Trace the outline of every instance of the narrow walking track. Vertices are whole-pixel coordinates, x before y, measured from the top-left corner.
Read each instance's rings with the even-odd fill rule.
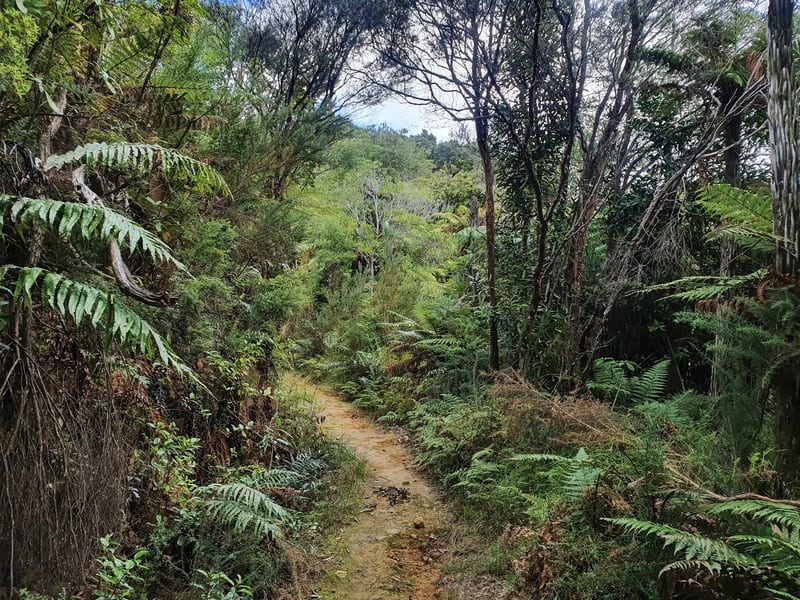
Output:
[[[340,532],[336,541],[337,552],[330,560],[330,568],[317,589],[317,597],[323,599],[374,600],[429,600],[446,598],[445,592],[438,586],[442,564],[448,555],[449,526],[452,521],[445,505],[412,464],[413,456],[404,446],[399,434],[375,423],[358,409],[330,392],[315,386],[298,377],[290,375],[285,380],[286,387],[308,394],[315,399],[315,409],[324,430],[347,445],[369,465],[370,477],[365,487],[362,511],[353,522]]]

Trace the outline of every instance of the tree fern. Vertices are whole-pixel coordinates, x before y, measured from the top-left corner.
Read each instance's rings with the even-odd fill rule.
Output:
[[[209,519],[223,527],[231,527],[236,534],[249,534],[258,539],[266,537],[278,537],[282,534],[280,527],[294,525],[294,515],[261,491],[242,483],[215,484],[217,483],[198,488],[197,494],[201,499],[201,507]]]
[[[0,281],[5,281],[9,274],[16,274],[16,279],[12,282],[13,298],[29,306],[33,303],[32,290],[38,283],[41,287],[41,301],[43,305],[73,320],[76,326],[88,321],[92,328],[106,330],[109,340],[117,342],[124,348],[150,356],[155,355],[165,364],[171,366],[184,373],[190,372],[161,336],[142,318],[111,294],[51,271],[36,267],[19,267],[4,264],[0,269]]]
[[[83,182],[82,166],[73,173],[73,180],[85,202],[65,202],[58,200],[0,195],[0,229],[9,218],[24,237],[24,226],[33,226],[61,237],[79,237],[84,240],[98,240],[108,243],[115,277],[123,291],[148,304],[164,301],[164,295],[152,294],[138,286],[121,256],[120,248],[143,252],[155,260],[167,262],[181,269],[183,265],[173,257],[168,247],[157,237],[127,217],[104,205],[102,199]],[[142,318],[110,294],[61,274],[36,267],[24,267],[17,265],[0,265],[0,281],[5,282],[15,300],[30,307],[33,303],[32,294],[34,286],[41,285],[41,304],[71,318],[77,326],[87,322],[95,329],[104,329],[110,341],[116,341],[124,348],[159,357],[163,362],[185,373],[192,373],[178,358],[158,333]],[[69,152],[49,157],[45,166],[48,171],[76,163],[123,167],[130,171],[160,168],[168,175],[178,175],[193,178],[201,189],[220,189],[229,194],[227,186],[221,176],[211,167],[174,151],[155,145],[119,143],[115,144],[97,143],[80,146]],[[46,181],[46,173],[40,172],[42,179]]]
[[[715,184],[704,187],[698,194],[697,203],[725,223],[733,223],[739,225],[745,230],[758,234],[772,234],[772,211],[771,198],[768,190],[761,194],[724,184]]]
[[[107,143],[90,143],[76,148],[66,153],[49,157],[45,165],[46,170],[56,169],[71,164],[82,163],[121,167],[132,170],[144,171],[160,167],[168,176],[183,176],[192,178],[199,189],[206,191],[220,190],[226,195],[230,196],[230,190],[221,175],[212,167],[176,151],[155,144]]]
[[[153,234],[123,215],[105,206],[60,201],[51,199],[18,198],[6,195],[0,195],[0,228],[3,224],[7,212],[13,222],[19,224],[35,224],[61,237],[79,235],[83,240],[100,239],[108,241],[113,239],[131,251],[140,250],[148,254],[152,259],[170,263],[182,269],[185,267],[171,254],[169,247]]]
[[[767,274],[767,269],[759,269],[748,274],[728,277],[706,275],[685,277],[678,280],[646,287],[642,292],[660,292],[674,290],[679,290],[662,298],[665,300],[674,299],[695,302],[701,300],[714,299],[731,292],[755,287],[757,283],[765,278]]]

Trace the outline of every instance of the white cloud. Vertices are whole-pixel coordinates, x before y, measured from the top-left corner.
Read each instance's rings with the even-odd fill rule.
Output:
[[[406,130],[413,135],[419,133],[424,129],[435,135],[438,141],[446,141],[449,137],[450,131],[455,127],[455,123],[452,119],[435,112],[432,107],[413,105],[398,98],[390,98],[375,106],[358,108],[349,115],[353,122],[361,126],[378,126],[385,125],[395,130]]]

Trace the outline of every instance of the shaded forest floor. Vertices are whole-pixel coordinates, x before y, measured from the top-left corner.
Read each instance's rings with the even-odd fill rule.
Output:
[[[330,536],[322,550],[320,558],[326,566],[322,579],[316,586],[316,597],[321,599],[380,600],[407,599],[412,600],[440,600],[507,598],[503,583],[487,577],[477,579],[467,574],[443,574],[453,559],[481,551],[463,530],[446,501],[413,464],[414,456],[406,443],[408,439],[400,429],[383,427],[360,410],[328,390],[318,387],[290,373],[284,380],[284,388],[313,396],[314,408],[324,430],[352,449],[368,466],[369,474],[361,495],[361,509],[345,526]]]

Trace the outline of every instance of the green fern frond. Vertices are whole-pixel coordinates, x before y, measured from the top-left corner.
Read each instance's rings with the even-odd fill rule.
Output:
[[[696,567],[701,566],[711,572],[718,572],[721,565],[725,565],[732,568],[747,569],[755,566],[756,562],[753,558],[738,551],[724,541],[688,532],[663,524],[631,518],[615,518],[605,520],[623,528],[628,534],[636,534],[660,538],[663,542],[663,548],[681,556],[682,560],[668,564],[662,569],[662,573],[680,569],[690,566]]]
[[[191,158],[177,151],[154,144],[110,143],[90,143],[76,148],[63,154],[53,155],[48,158],[45,167],[49,170],[71,164],[88,162],[108,166],[121,166],[136,170],[148,170],[160,166],[168,175],[189,177],[194,180],[199,189],[210,192],[218,189],[228,196],[232,195],[226,182],[216,170],[206,164]]]
[[[275,467],[268,470],[256,470],[253,477],[248,479],[248,483],[262,489],[267,489],[276,487],[297,489],[307,493],[320,485],[319,475],[327,469],[327,464],[322,460],[302,452],[287,465],[283,467]]]
[[[238,534],[250,534],[259,539],[269,536],[278,537],[282,534],[281,527],[293,525],[294,515],[261,491],[241,483],[230,483],[228,484],[211,484],[197,489],[197,494],[202,500],[202,505],[208,517],[223,527],[230,527]]]
[[[510,460],[515,461],[538,462],[546,462],[550,461],[555,462],[567,462],[571,460],[567,457],[555,454],[540,453],[530,454],[526,454],[516,454],[512,456]]]
[[[663,398],[669,374],[670,360],[665,359],[655,364],[639,376],[631,379],[631,383],[629,391],[629,400],[635,404],[640,404],[648,402],[655,402]]]
[[[587,389],[615,402],[620,399],[637,404],[661,400],[667,383],[670,363],[668,359],[660,361],[638,376],[630,376],[637,367],[634,363],[607,358],[600,358],[595,361],[593,379],[587,383]]]
[[[642,293],[667,291],[682,288],[685,290],[663,297],[662,300],[675,299],[693,302],[700,300],[713,299],[727,293],[743,287],[753,286],[767,275],[767,269],[760,269],[748,274],[731,277],[707,276],[690,276],[675,281],[649,286],[643,289]]]
[[[772,235],[772,207],[769,192],[761,194],[724,184],[714,184],[706,187],[699,192],[697,201],[705,209],[724,222],[735,224],[760,233]]]
[[[739,244],[750,250],[755,250],[769,252],[773,250],[776,242],[786,240],[782,236],[737,224],[725,224],[717,227],[711,231],[705,236],[707,240],[714,240],[726,238],[732,238]]]
[[[570,464],[562,485],[567,496],[574,499],[579,499],[583,497],[587,489],[596,485],[598,480],[602,474],[603,470],[594,466],[588,454],[584,448],[579,448],[575,456],[570,460]]]
[[[711,506],[706,512],[717,515],[724,514],[731,514],[739,516],[743,516],[761,521],[766,524],[779,527],[794,535],[800,534],[800,511],[796,507],[780,503],[745,499],[719,503]]]
[[[121,246],[133,251],[138,249],[150,255],[151,259],[167,262],[183,270],[185,266],[174,258],[168,246],[150,232],[123,215],[107,207],[48,199],[20,198],[0,194],[0,227],[7,211],[13,221],[19,224],[35,223],[61,237],[79,235],[82,239],[87,240],[99,237],[105,240],[116,239]]]
[[[780,503],[755,500],[736,500],[715,504],[705,509],[705,513],[715,515],[733,515],[745,518],[744,525],[754,519],[773,528],[766,533],[745,533],[718,538],[685,531],[663,524],[629,518],[604,519],[623,528],[627,533],[659,537],[663,542],[663,548],[669,550],[680,559],[667,565],[662,569],[661,574],[671,571],[705,569],[716,575],[724,570],[745,573],[765,587],[761,588],[778,598],[795,598],[790,592],[800,588],[800,538],[798,534],[798,522],[800,511],[795,507]]]
[[[659,571],[659,577],[667,573],[675,571],[707,571],[713,575],[721,573],[723,568],[722,563],[712,560],[695,559],[697,560],[685,560],[675,561],[668,564]]]
[[[773,589],[774,588],[763,588],[768,592],[777,598],[784,600],[800,600],[798,596],[785,591]]]
[[[150,356],[155,355],[165,364],[187,375],[192,372],[169,347],[166,341],[142,318],[112,295],[91,286],[72,280],[57,273],[38,268],[3,265],[0,269],[0,281],[4,281],[7,275],[16,271],[16,281],[12,282],[14,299],[32,305],[32,292],[35,285],[40,284],[42,304],[73,320],[78,326],[87,320],[93,329],[104,329],[111,340],[116,341],[124,348]]]
[[[800,574],[800,540],[789,540],[774,536],[770,537],[754,535],[736,535],[728,538],[729,542],[745,549],[749,554],[763,556],[763,562],[772,565],[780,565],[784,571],[794,575]]]
[[[460,346],[462,344],[462,340],[452,336],[443,336],[439,337],[431,338],[421,340],[415,343],[415,346],[424,349],[429,349],[452,348]]]
[[[590,457],[584,448],[579,448],[574,457],[566,457],[554,454],[517,454],[512,456],[510,460],[520,462],[555,462],[558,466],[553,478],[561,487],[566,496],[573,499],[579,499],[583,497],[586,489],[595,485],[602,474],[603,470],[594,466]]]
[[[630,381],[630,374],[636,369],[636,365],[630,361],[618,360],[603,357],[595,360],[592,380],[587,382],[587,387],[590,391],[608,399],[615,401],[620,398],[625,399],[629,393]]]

